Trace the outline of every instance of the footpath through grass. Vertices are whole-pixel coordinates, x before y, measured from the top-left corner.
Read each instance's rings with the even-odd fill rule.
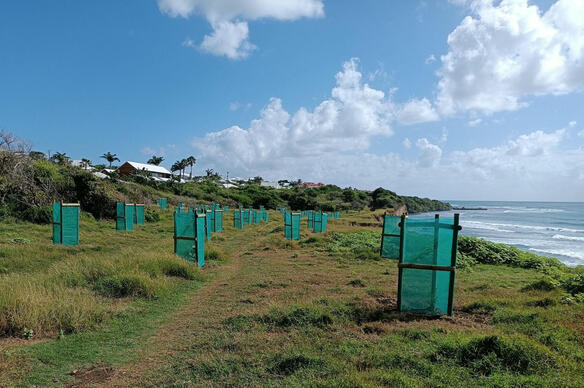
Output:
[[[534,287],[546,276],[536,269],[478,264],[457,274],[454,317],[430,318],[396,312],[397,262],[377,259],[373,248],[379,228],[354,221],[364,217],[359,214],[330,222],[328,234],[317,236],[307,232],[304,223],[301,242],[288,242],[282,238],[281,215],[272,213],[270,225],[253,226],[241,232],[228,227],[223,236],[214,237],[213,249],[221,252],[224,259],[202,271],[206,281],[179,279],[171,292],[155,297],[106,298],[106,304],[120,303],[120,311],[93,329],[34,344],[21,340],[4,348],[0,380],[8,385],[58,385],[63,384],[119,386],[382,386],[581,386],[584,376],[584,306],[580,303],[565,303],[563,290],[557,287]],[[158,228],[169,228],[164,219]]]

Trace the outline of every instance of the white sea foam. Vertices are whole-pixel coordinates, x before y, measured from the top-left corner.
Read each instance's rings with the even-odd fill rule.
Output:
[[[548,254],[551,255],[559,255],[567,257],[574,258],[580,260],[584,260],[584,252],[583,250],[561,249],[546,249],[530,248],[531,251]]]
[[[559,234],[555,234],[552,238],[558,240],[578,241],[580,241],[584,242],[584,237],[572,236],[567,236]]]
[[[584,229],[576,229],[559,227],[549,226],[524,225],[520,224],[493,223],[475,221],[464,221],[462,226],[467,225],[469,228],[486,229],[496,230],[492,228],[505,228],[507,229],[502,231],[510,232],[514,231],[510,229],[523,229],[543,231],[565,232],[574,233],[584,233]]]

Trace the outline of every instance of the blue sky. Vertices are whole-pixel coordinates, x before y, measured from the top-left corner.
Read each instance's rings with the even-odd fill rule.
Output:
[[[166,157],[165,165],[191,154],[198,158],[198,172],[207,167],[231,176],[262,176],[267,179],[298,178],[363,188],[387,187],[400,193],[451,199],[548,200],[581,201],[584,193],[584,20],[584,0],[532,1],[521,0],[475,1],[292,0],[272,3],[255,0],[205,0],[57,1],[5,1],[0,4],[0,127],[32,142],[36,150],[65,152],[75,159],[85,157],[99,163],[99,155],[110,150],[124,160],[146,161],[153,152]]]

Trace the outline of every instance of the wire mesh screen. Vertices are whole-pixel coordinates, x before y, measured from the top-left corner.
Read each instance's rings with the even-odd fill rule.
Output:
[[[135,204],[134,211],[134,223],[138,225],[144,225],[144,204]]]
[[[380,248],[382,258],[399,259],[400,241],[400,225],[401,217],[395,216],[384,215],[384,218],[382,231],[381,250]]]
[[[405,311],[435,315],[452,314],[457,246],[457,236],[460,229],[458,215],[451,219],[441,219],[437,216],[433,219],[401,219],[401,254],[399,268],[399,284],[398,297],[400,310]]]
[[[174,252],[188,261],[195,262],[201,267],[204,266],[205,246],[205,216],[196,214],[193,212],[184,213],[174,212]]]
[[[79,227],[80,209],[79,204],[67,204],[56,202],[53,205],[53,243],[71,246],[78,245],[79,241]]]

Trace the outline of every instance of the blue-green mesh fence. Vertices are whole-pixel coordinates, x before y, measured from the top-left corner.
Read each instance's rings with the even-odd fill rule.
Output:
[[[382,231],[382,236],[380,252],[382,258],[399,259],[400,241],[400,225],[401,217],[395,216],[384,215],[384,219]]]
[[[134,224],[140,225],[144,225],[144,204],[135,204],[134,209]]]
[[[301,213],[286,213],[285,218],[285,222],[284,235],[286,239],[295,240],[300,240],[300,231]]]
[[[216,209],[212,212],[214,213],[213,220],[213,229],[212,231],[216,233],[222,233],[223,231],[223,217],[224,213],[223,210]]]
[[[316,233],[322,233],[326,232],[327,223],[328,218],[326,213],[320,212],[315,212],[313,215],[313,232]]]
[[[157,203],[161,210],[162,209],[167,209],[167,199],[165,198],[159,198],[157,202]]]
[[[341,218],[340,217],[340,214],[337,210],[334,214],[334,218],[337,219]]]
[[[116,218],[116,229],[122,231],[132,231],[134,222],[134,204],[118,202],[116,206],[117,215]]]
[[[197,214],[195,212],[181,213],[175,212],[174,217],[174,253],[189,261],[197,263],[199,267],[204,267],[205,249],[205,215]]]
[[[79,204],[70,204],[55,202],[53,205],[53,244],[61,244],[71,246],[79,244],[79,228],[80,208]]]
[[[441,219],[437,216],[433,219],[412,219],[402,218],[402,225],[401,254],[399,266],[399,274],[398,297],[400,310],[405,311],[435,315],[452,314],[457,246],[458,231],[460,231],[458,214],[452,219]]]
[[[209,211],[204,213],[205,217],[205,228],[207,240],[211,240],[212,238],[212,212]]]
[[[314,213],[311,209],[311,211],[307,211],[307,226],[309,230],[314,228]]]
[[[243,214],[244,216],[244,212],[240,210],[236,210],[233,212],[234,216],[234,228],[239,229],[244,229],[244,225],[245,225]]]
[[[262,218],[262,214],[260,211],[254,210],[253,213],[253,218],[254,224],[258,225],[261,224]]]

